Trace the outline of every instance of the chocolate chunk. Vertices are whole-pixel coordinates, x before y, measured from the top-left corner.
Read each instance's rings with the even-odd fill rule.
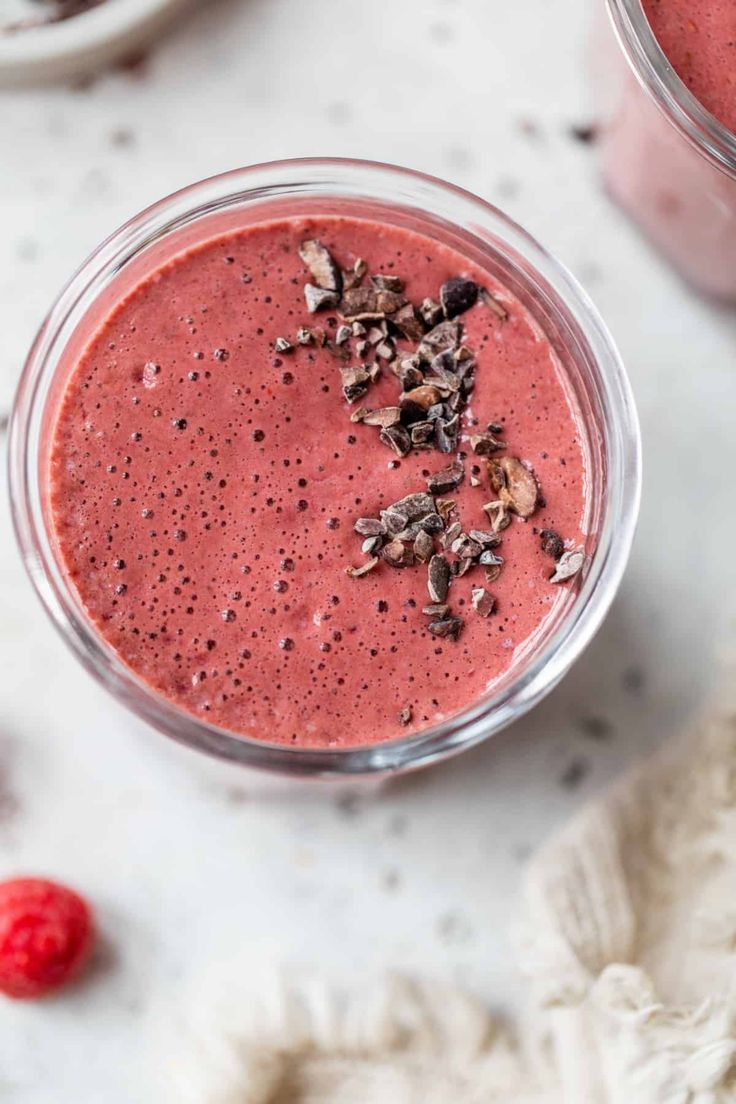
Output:
[[[351,320],[380,320],[393,313],[401,307],[405,301],[403,296],[399,293],[368,287],[357,287],[345,291],[340,302],[340,310],[344,317]]]
[[[410,432],[412,443],[416,447],[420,447],[428,444],[433,440],[434,434],[434,427],[432,422],[426,421],[412,424]]]
[[[455,521],[447,528],[443,536],[443,545],[447,548],[451,547],[452,543],[459,537],[462,531],[462,527],[460,521]]]
[[[496,604],[496,600],[488,591],[483,588],[474,588],[471,592],[471,602],[475,611],[482,617],[488,617],[493,611]]]
[[[344,397],[348,403],[352,403],[363,396],[368,389],[370,381],[370,375],[364,368],[360,367],[340,368],[342,380],[342,386]]]
[[[431,513],[420,520],[419,524],[424,531],[430,534],[436,534],[442,532],[444,528],[444,523],[442,517],[437,513]]]
[[[341,270],[336,264],[329,251],[318,239],[310,239],[302,242],[299,248],[299,255],[309,270],[316,285],[321,289],[328,290],[337,294],[338,299],[342,292],[343,282]],[[336,301],[333,305],[337,305]]]
[[[456,450],[457,444],[457,438],[459,426],[459,421],[456,414],[454,418],[448,421],[443,418],[437,419],[435,423],[435,442],[438,450],[444,454],[449,454]]]
[[[417,342],[421,340],[424,334],[425,328],[414,306],[410,303],[406,303],[390,317],[390,322],[403,337],[410,341]]]
[[[484,549],[478,557],[478,563],[483,567],[498,567],[498,571],[493,574],[496,579],[501,573],[501,568],[503,565],[503,556],[497,555],[489,549]],[[488,571],[485,576],[488,577]]]
[[[485,288],[481,287],[479,290],[479,296],[486,307],[501,321],[506,321],[509,317],[508,312],[502,303],[497,299]]]
[[[422,361],[430,362],[439,353],[447,349],[454,349],[459,345],[461,328],[459,323],[451,321],[442,321],[425,335],[417,348],[417,354]]]
[[[376,289],[400,293],[404,291],[404,281],[399,277],[394,275],[380,274],[374,274],[369,277],[370,282]]]
[[[500,544],[501,540],[497,533],[491,531],[474,529],[476,530],[470,530],[468,535],[475,541],[484,547],[495,547]]]
[[[348,575],[353,578],[358,578],[367,574],[375,568],[379,562],[379,558],[375,556],[366,561],[358,567],[348,566],[345,570]]]
[[[454,362],[450,353],[446,352],[435,357],[431,364],[431,375],[425,376],[425,383],[435,387],[447,398],[460,391],[462,382],[454,370]]]
[[[419,308],[419,312],[426,326],[432,328],[441,322],[443,317],[443,313],[441,305],[434,300],[428,297],[423,300]]]
[[[584,553],[580,548],[563,553],[557,562],[554,572],[549,580],[554,583],[560,583],[576,575],[582,569],[584,562]]]
[[[503,457],[499,459],[491,459],[487,463],[491,484],[498,494],[501,502],[508,508],[523,518],[531,516],[537,507],[539,499],[539,486],[533,473],[517,457]]]
[[[506,447],[505,442],[488,433],[472,435],[470,438],[471,447],[476,454],[481,455],[489,455],[496,451]]]
[[[407,527],[409,520],[407,512],[401,510],[397,504],[389,507],[381,511],[381,519],[386,531],[391,537],[395,537]]]
[[[477,559],[480,555],[482,551],[482,546],[473,540],[466,533],[462,533],[452,542],[451,551],[461,559]]]
[[[446,319],[452,319],[466,311],[476,303],[478,296],[478,286],[474,281],[460,277],[450,279],[443,284],[440,290],[440,300]]]
[[[274,345],[274,350],[278,353],[284,354],[293,351],[294,346],[289,340],[282,336],[276,338]]]
[[[390,427],[400,422],[401,418],[401,409],[397,406],[392,406],[370,410],[363,416],[362,420],[364,424],[372,426]]]
[[[367,264],[363,259],[357,258],[351,270],[343,270],[342,276],[343,278],[343,288],[345,289],[357,287],[361,282],[367,271]]]
[[[314,313],[320,310],[327,309],[332,309],[338,306],[339,298],[337,292],[321,288],[309,283],[304,285],[304,292],[307,309],[310,313]]]
[[[463,627],[463,621],[458,617],[452,616],[430,622],[428,626],[429,632],[438,637],[444,638],[457,639]]]
[[[382,555],[385,561],[393,568],[402,568],[411,566],[415,563],[413,550],[398,539],[395,539],[382,548]]]
[[[432,603],[423,607],[422,612],[425,615],[440,620],[445,618],[450,609],[449,605],[441,603]]]
[[[400,397],[400,403],[402,411],[402,420],[407,423],[425,420],[426,411],[439,400],[440,394],[437,388],[423,384],[408,391],[403,391]]]
[[[498,532],[508,527],[511,519],[506,504],[499,500],[484,504],[482,508],[487,514],[494,532]]]
[[[375,536],[385,534],[386,528],[383,522],[377,518],[365,518],[358,518],[354,524],[354,528],[355,532],[363,536]]]
[[[385,323],[381,323],[381,326],[376,325],[369,328],[367,332],[366,338],[369,344],[375,346],[379,344],[383,340],[386,335],[385,330]]]
[[[442,494],[448,491],[453,490],[464,480],[464,468],[461,462],[457,461],[447,467],[437,472],[432,473],[427,479],[427,485],[431,494]]]
[[[401,458],[405,456],[411,451],[412,445],[410,436],[406,429],[400,425],[392,425],[392,426],[382,429],[380,433],[380,440],[389,447]]]
[[[448,562],[442,555],[436,554],[430,559],[429,563],[427,584],[429,596],[432,601],[439,603],[444,602],[447,596],[450,580],[450,570]]]
[[[411,706],[407,705],[400,712],[398,716],[399,724],[404,727],[408,726],[412,719],[412,710]]]
[[[424,518],[435,511],[435,502],[433,496],[426,492],[421,491],[412,493],[393,503],[394,507],[405,513],[410,521],[419,520]]]
[[[413,549],[416,560],[422,563],[428,562],[434,551],[434,542],[430,534],[421,528],[414,541]]]
[[[364,554],[374,555],[382,548],[384,541],[384,537],[380,535],[375,535],[366,537],[361,546],[361,549]]]
[[[556,561],[560,559],[564,552],[564,542],[559,533],[551,529],[542,529],[540,535],[542,550]]]
[[[401,383],[403,391],[407,392],[419,386],[423,383],[423,374],[410,360],[405,360],[393,368]]]

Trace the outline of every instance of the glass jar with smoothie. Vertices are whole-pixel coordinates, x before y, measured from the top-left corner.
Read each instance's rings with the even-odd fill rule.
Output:
[[[36,340],[19,386],[11,433],[11,482],[17,532],[29,571],[47,610],[80,659],[115,695],[154,726],[186,744],[233,761],[306,776],[391,771],[434,761],[494,733],[540,700],[569,668],[601,623],[624,570],[639,504],[639,443],[632,397],[616,351],[592,305],[566,271],[506,216],[462,190],[407,170],[361,162],[304,160],[246,168],[189,187],[137,216],[99,248],[64,289]]]
[[[729,301],[736,301],[736,4],[731,0],[606,0],[615,38],[601,8],[592,60],[603,113],[600,141],[604,178],[611,195],[636,220],[648,236],[689,282],[705,294]]]

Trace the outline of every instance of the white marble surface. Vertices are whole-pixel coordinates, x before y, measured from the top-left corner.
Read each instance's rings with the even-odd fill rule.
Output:
[[[103,75],[89,87],[0,92],[0,410],[7,411],[26,348],[56,289],[101,237],[138,208],[193,179],[243,163],[306,154],[355,155],[405,163],[447,177],[501,204],[558,254],[586,284],[610,324],[628,364],[644,425],[645,481],[642,519],[627,581],[604,628],[582,661],[542,708],[493,741],[441,768],[356,796],[323,787],[282,794],[253,776],[215,767],[148,731],[92,683],[50,628],[23,574],[3,497],[0,524],[0,875],[39,871],[75,883],[97,904],[104,937],[104,950],[88,983],[47,1004],[0,1006],[0,1098],[10,1104],[93,1100],[113,1104],[156,1099],[149,1080],[146,1012],[212,959],[227,959],[243,946],[341,973],[395,967],[460,980],[501,1008],[512,1008],[521,993],[508,938],[525,857],[570,811],[692,714],[709,690],[717,657],[733,630],[733,428],[736,393],[736,317],[695,300],[670,274],[598,189],[593,151],[569,138],[568,127],[591,116],[583,68],[586,0],[377,0],[200,0],[199,8],[140,66]]]

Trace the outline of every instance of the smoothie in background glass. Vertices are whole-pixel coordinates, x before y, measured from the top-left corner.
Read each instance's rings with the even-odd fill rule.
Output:
[[[394,771],[437,761],[498,731],[549,693],[592,637],[616,592],[630,549],[639,498],[639,442],[633,400],[617,353],[596,311],[564,269],[506,216],[464,191],[409,170],[364,162],[316,159],[254,166],[202,181],[160,201],[122,227],[90,257],[55,303],[28,357],[10,425],[11,491],[17,535],[34,585],[64,638],[95,677],[145,720],[176,740],[232,761],[304,777]]]
[[[600,18],[592,61],[603,112],[601,151],[605,181],[613,197],[632,215],[658,247],[696,288],[710,295],[732,301],[736,295],[736,5],[726,0],[643,0],[607,0],[618,38],[615,42],[605,19]]]

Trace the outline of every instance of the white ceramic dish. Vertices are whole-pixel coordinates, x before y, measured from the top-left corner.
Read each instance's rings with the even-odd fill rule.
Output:
[[[107,0],[98,6],[57,23],[50,23],[11,32],[0,31],[0,85],[51,81],[99,68],[134,50],[163,30],[173,15],[183,9],[192,0]]]

